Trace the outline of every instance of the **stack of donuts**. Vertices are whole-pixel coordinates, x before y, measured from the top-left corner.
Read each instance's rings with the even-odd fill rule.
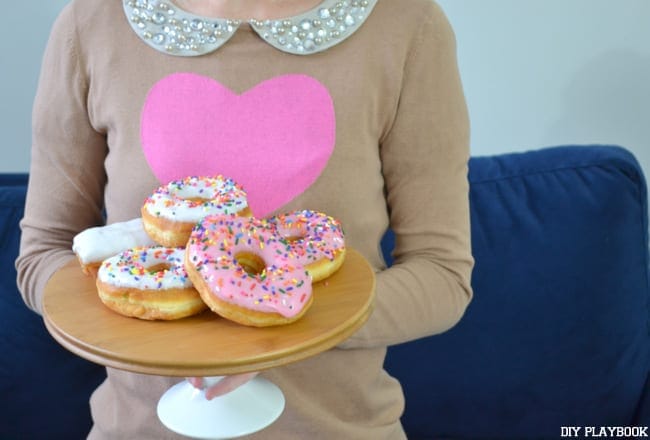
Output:
[[[145,201],[141,209],[141,217],[130,221],[87,229],[74,238],[73,249],[85,274],[95,277],[99,297],[106,306],[123,315],[150,320],[171,320],[190,316],[209,309],[225,318],[244,325],[260,327],[288,324],[302,317],[312,303],[312,284],[329,277],[342,265],[345,255],[345,242],[340,222],[323,213],[307,210],[296,211],[264,219],[253,217],[244,189],[231,179],[219,175],[212,177],[191,177],[171,182],[155,190]]]

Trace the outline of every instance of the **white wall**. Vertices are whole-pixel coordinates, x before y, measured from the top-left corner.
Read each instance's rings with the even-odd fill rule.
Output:
[[[0,53],[3,59],[0,69],[0,172],[28,172],[31,140],[31,109],[37,83],[42,55],[52,22],[67,0],[36,0],[34,1],[3,1],[2,6],[6,17],[0,28]]]
[[[479,155],[538,148],[543,146],[571,143],[610,143],[622,145],[634,152],[650,178],[650,0],[439,0],[456,32],[460,66],[472,122],[472,152]]]
[[[570,143],[612,143],[624,145],[635,153],[646,173],[650,175],[650,0],[439,0],[456,31],[460,65],[472,122],[472,148],[475,155],[539,148],[543,146]],[[0,29],[0,47],[4,59],[0,84],[0,130],[3,140],[0,144],[0,172],[21,172],[29,169],[30,127],[31,106],[35,90],[42,53],[52,21],[67,0],[8,2],[4,9],[8,18]]]

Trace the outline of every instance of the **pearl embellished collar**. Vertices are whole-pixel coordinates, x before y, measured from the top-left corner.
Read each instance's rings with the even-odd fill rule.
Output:
[[[151,47],[161,52],[179,56],[199,56],[215,51],[229,40],[241,25],[242,21],[204,17],[190,13],[176,6],[168,0],[123,0],[123,7],[129,23],[138,36]],[[323,51],[343,41],[353,34],[363,23],[372,11],[378,0],[324,0],[320,5],[302,14],[278,20],[249,20],[248,24],[262,39],[272,46],[284,52],[299,55],[306,55]]]

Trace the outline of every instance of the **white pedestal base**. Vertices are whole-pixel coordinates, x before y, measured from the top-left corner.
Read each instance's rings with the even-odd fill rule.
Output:
[[[180,382],[169,389],[161,398],[157,407],[158,417],[167,428],[182,435],[198,439],[213,440],[234,438],[253,433],[266,427],[275,421],[283,411],[285,402],[284,395],[276,385],[258,376],[230,393],[210,400],[205,399],[204,390],[198,390],[186,381]]]

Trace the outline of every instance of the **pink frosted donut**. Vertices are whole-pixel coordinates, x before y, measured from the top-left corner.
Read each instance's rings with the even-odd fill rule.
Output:
[[[275,226],[280,236],[287,241],[290,255],[306,268],[312,278],[313,282],[318,282],[332,275],[342,265],[345,255],[345,243],[343,231],[339,221],[323,213],[309,210],[300,210],[276,216],[269,219],[270,223]]]
[[[264,220],[227,215],[206,216],[193,230],[186,247],[186,267],[189,277],[205,302],[215,313],[241,324],[259,327],[286,324],[299,319],[312,303],[312,286],[310,277],[303,266],[286,250],[287,244],[277,236],[275,229]]]

